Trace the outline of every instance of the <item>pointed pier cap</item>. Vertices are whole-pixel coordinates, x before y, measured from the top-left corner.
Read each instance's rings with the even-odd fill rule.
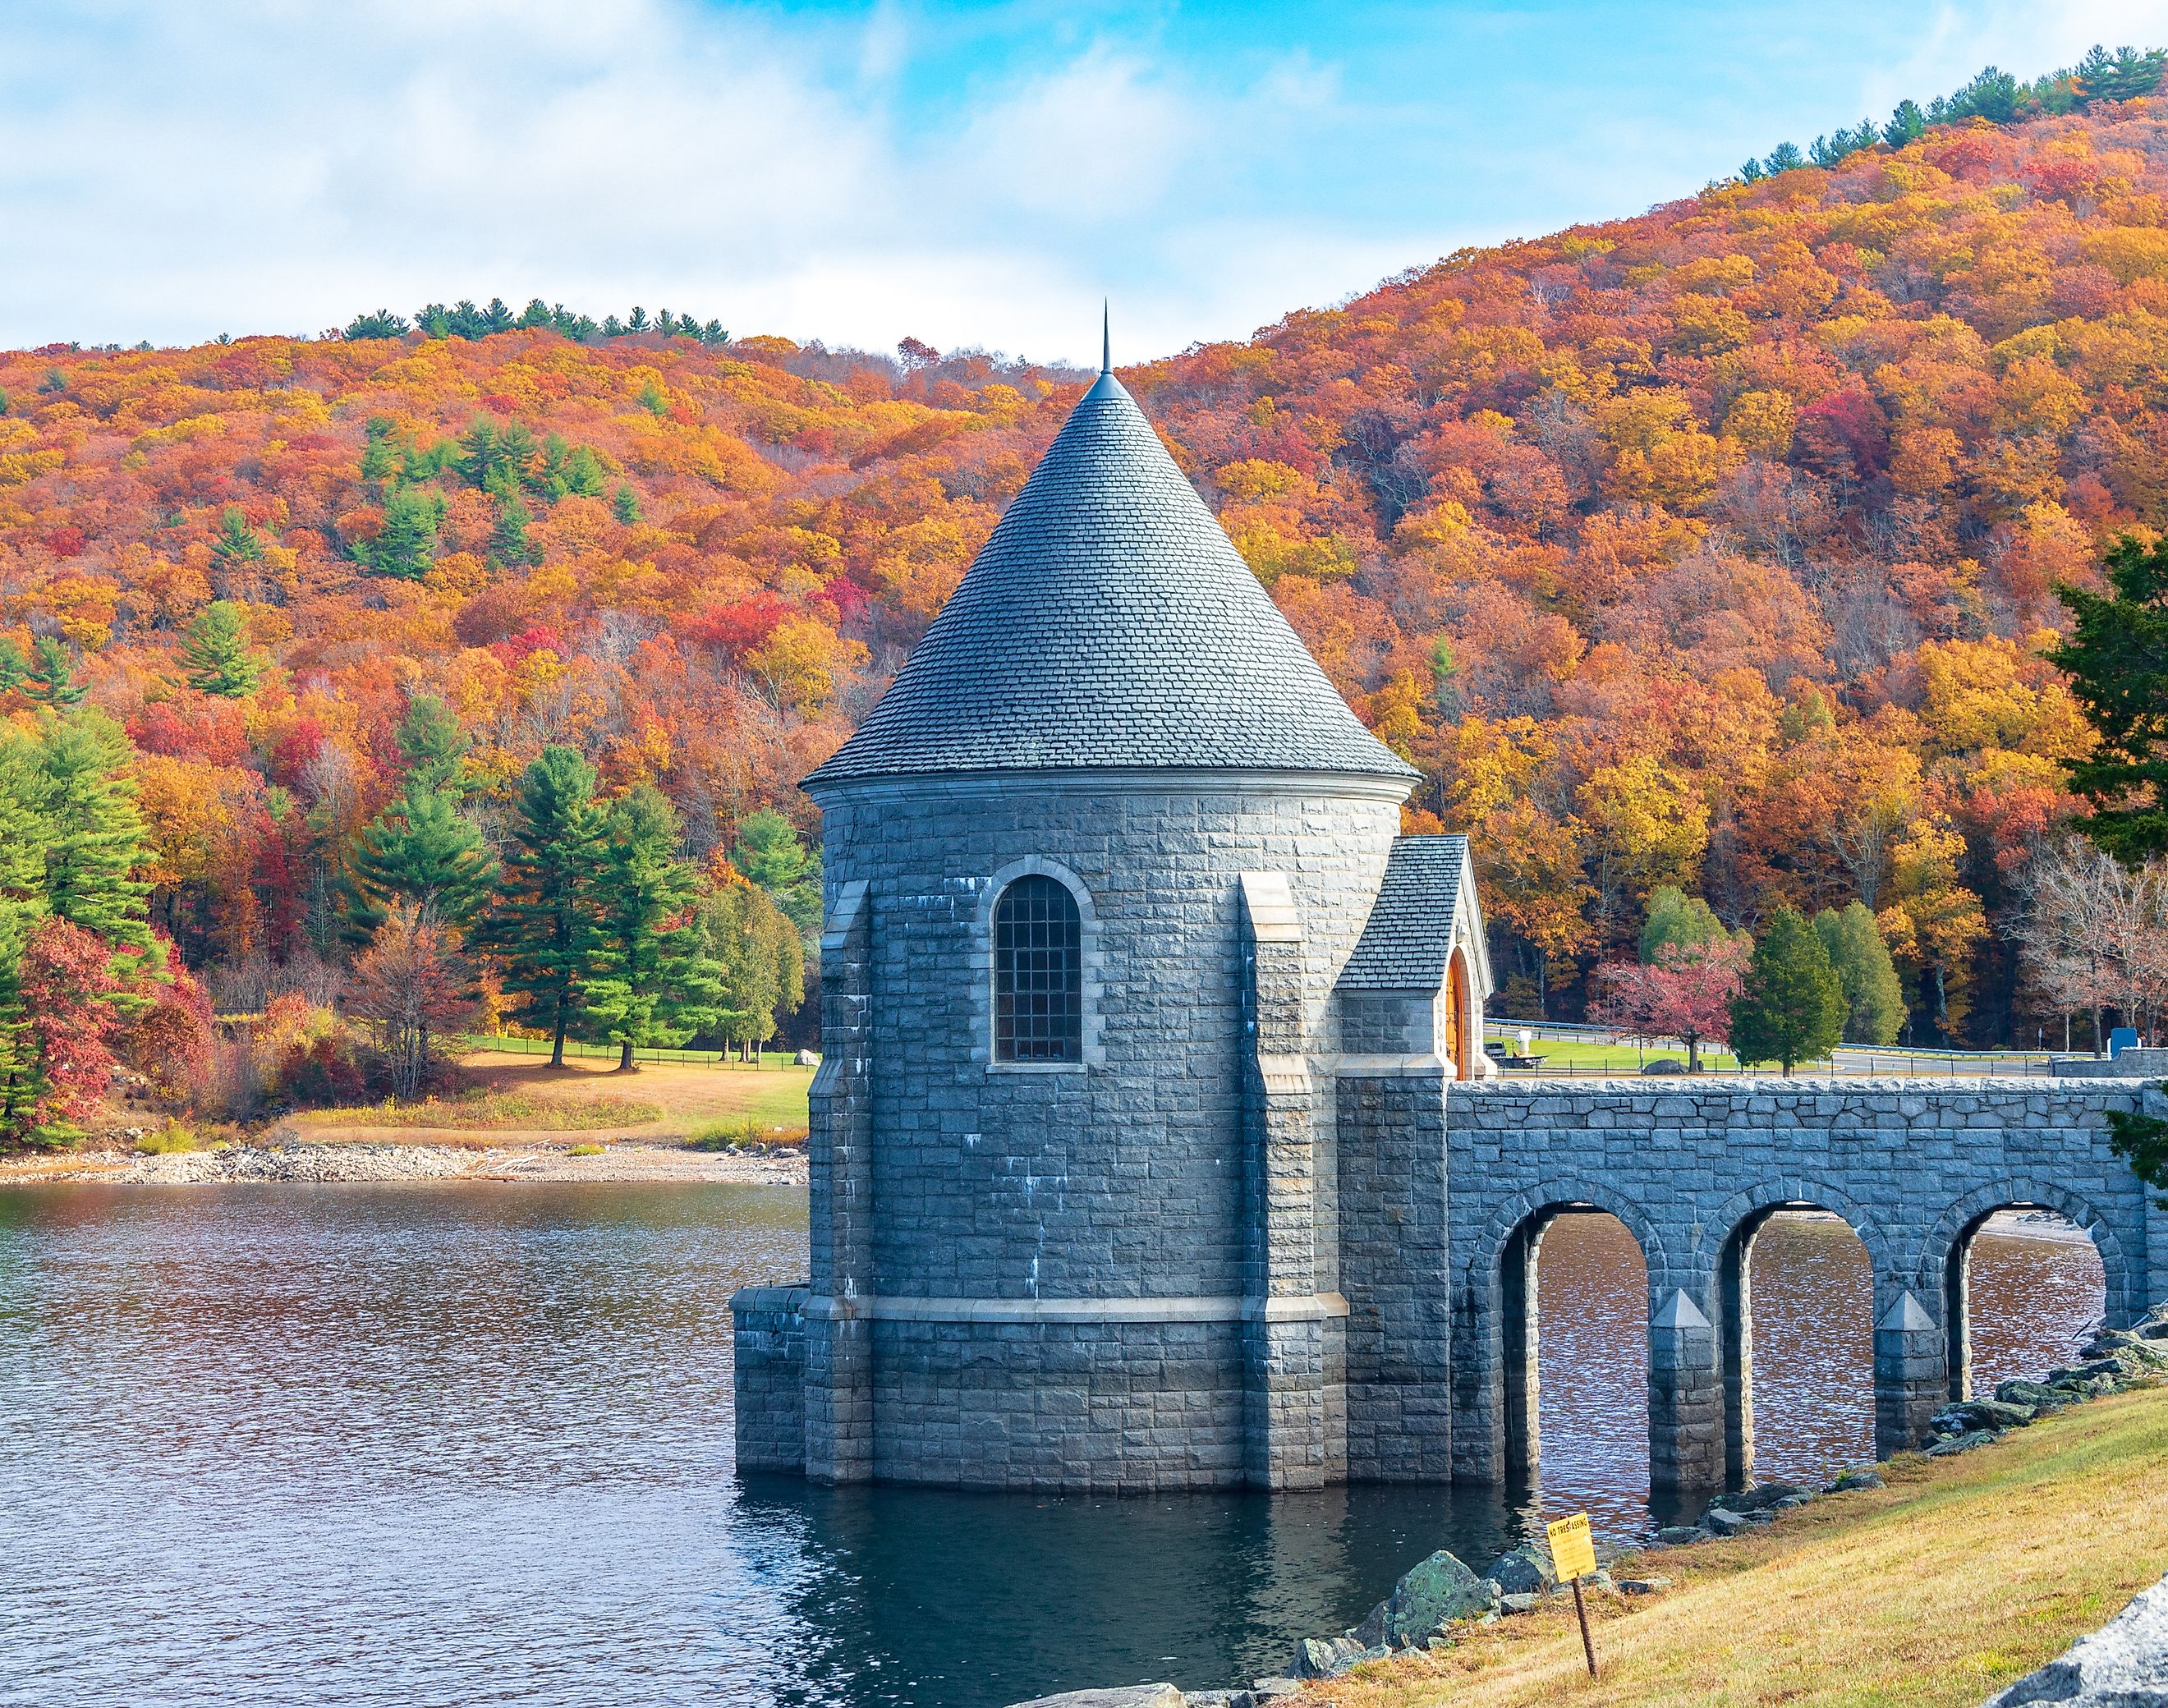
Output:
[[[1682,1289],[1677,1289],[1651,1320],[1651,1328],[1672,1330],[1706,1329],[1711,1326],[1709,1319]]]
[[[1111,369],[1109,344],[1103,368],[891,687],[842,748],[805,780],[809,792],[863,780],[924,774],[1138,769],[1319,772],[1411,782],[1417,775],[1364,729],[1280,613]]]
[[[1916,1295],[1909,1289],[1901,1292],[1875,1325],[1878,1329],[1911,1332],[1934,1329],[1937,1325]]]

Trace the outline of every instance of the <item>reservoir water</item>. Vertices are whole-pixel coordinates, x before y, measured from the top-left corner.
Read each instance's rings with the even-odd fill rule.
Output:
[[[29,1188],[0,1196],[0,1703],[41,1708],[233,1705],[752,1705],[752,1708],[988,1708],[1045,1691],[1161,1677],[1197,1689],[1283,1669],[1290,1638],[1351,1624],[1423,1554],[1447,1546],[1480,1566],[1538,1502],[1552,1515],[1586,1506],[1615,1541],[1648,1526],[1643,1270],[1633,1241],[1607,1217],[1564,1217],[1542,1244],[1542,1493],[1394,1488],[1118,1500],[805,1488],[793,1479],[740,1480],[731,1466],[729,1293],[804,1273],[804,1196],[772,1187],[491,1185],[382,1187]],[[1873,1457],[1865,1258],[1841,1222],[1785,1217],[1757,1240],[1752,1281],[1760,1474],[1814,1478]],[[2004,1220],[1974,1248],[1975,1374],[1986,1383],[2059,1361],[2100,1310],[2100,1266],[2081,1236]]]

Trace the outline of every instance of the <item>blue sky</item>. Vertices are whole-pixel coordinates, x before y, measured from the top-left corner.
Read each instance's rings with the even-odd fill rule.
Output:
[[[751,331],[885,348],[903,335],[1049,358],[1090,354],[1102,294],[1113,298],[1118,359],[1246,333],[1292,308],[1326,304],[1458,247],[1645,209],[1731,171],[1745,156],[1951,89],[1990,61],[2027,77],[2073,61],[2090,43],[2168,45],[2168,3],[1708,3],[1281,4],[735,4],[667,0],[0,0],[0,342],[190,341],[226,332],[316,332],[369,307],[537,294],[595,313],[664,305]]]

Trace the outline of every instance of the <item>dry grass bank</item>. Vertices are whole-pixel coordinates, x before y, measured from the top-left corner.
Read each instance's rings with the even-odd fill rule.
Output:
[[[571,1143],[561,1135],[603,1136],[667,1146],[724,1127],[790,1140],[805,1134],[810,1069],[645,1062],[632,1074],[619,1074],[609,1060],[576,1058],[555,1070],[534,1057],[480,1050],[460,1058],[461,1088],[430,1102],[406,1103],[388,1111],[380,1104],[306,1111],[293,1118],[296,1129],[312,1142],[361,1141],[484,1144]]]
[[[1889,1488],[1825,1498],[1738,1538],[1645,1554],[1630,1572],[1669,1576],[1675,1587],[1656,1597],[1591,1599],[1602,1679],[1586,1678],[1570,1599],[1478,1631],[1448,1653],[1371,1664],[1301,1699],[1345,1708],[1505,1708],[1568,1701],[1618,1708],[1740,1708],[1762,1704],[1818,1708],[1969,1708],[2100,1626],[2168,1570],[2168,1387],[2090,1402],[1963,1456],[1933,1461],[1910,1456],[1885,1468]]]

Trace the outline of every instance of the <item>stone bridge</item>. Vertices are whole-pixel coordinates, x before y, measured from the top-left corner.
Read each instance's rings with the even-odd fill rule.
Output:
[[[1337,1086],[1341,1287],[1351,1307],[1347,1334],[1348,1473],[1356,1477],[1498,1483],[1533,1476],[1538,1461],[1536,1269],[1544,1230],[1561,1212],[1595,1209],[1616,1216],[1639,1243],[1647,1266],[1651,1478],[1659,1488],[1700,1488],[1751,1473],[1753,1444],[1749,1262],[1756,1231],[1778,1210],[1809,1207],[1840,1215],[1859,1236],[1873,1270],[1874,1400],[1878,1445],[1884,1452],[1916,1445],[1932,1412],[1968,1388],[1967,1265],[1972,1237],[1997,1209],[2035,1206],[2060,1212],[2091,1237],[2105,1270],[2107,1323],[2123,1326],[2168,1292],[2168,1219],[2106,1143],[2107,1111],[2161,1103],[2161,1093],[2127,1079],[1701,1080],[1659,1090],[1619,1083],[1451,1083],[1442,1134],[1415,1117],[1439,1095],[1437,1079],[1413,1060],[1344,1064]],[[1390,1227],[1383,1239],[1348,1230]]]

